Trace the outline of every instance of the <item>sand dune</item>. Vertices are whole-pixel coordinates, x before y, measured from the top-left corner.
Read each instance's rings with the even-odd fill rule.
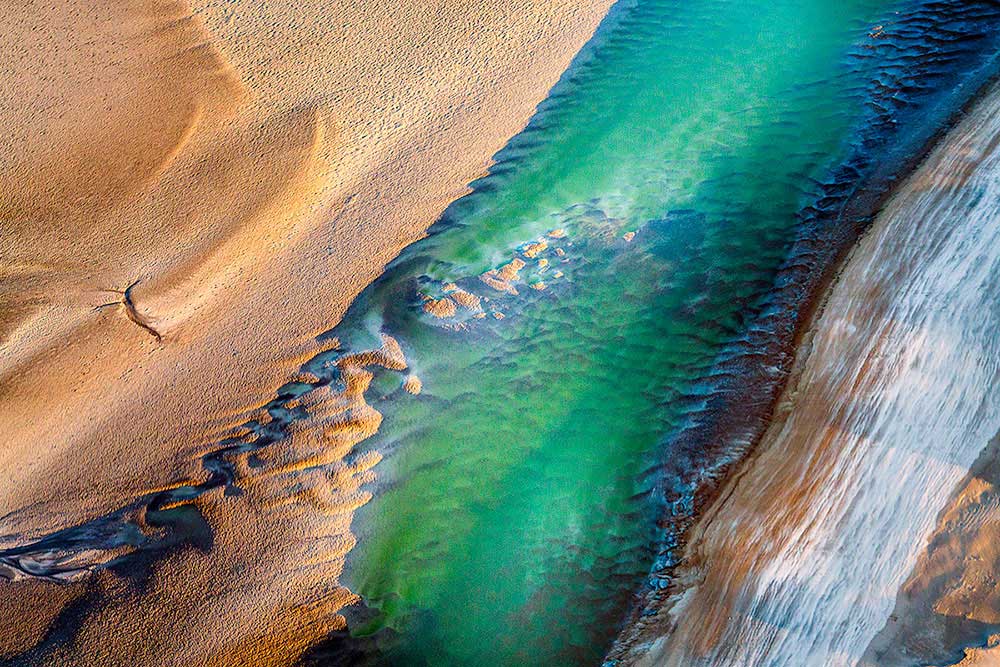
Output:
[[[526,119],[601,19],[611,0],[501,3],[453,2],[182,2],[137,1],[46,3],[24,0],[0,8],[3,87],[19,92],[0,101],[0,225],[0,414],[4,414],[0,452],[0,547],[10,547],[119,508],[154,488],[204,477],[197,456],[231,427],[245,420],[294,372],[302,355],[317,348],[316,335],[334,325],[352,299],[403,246],[417,238]],[[78,643],[46,656],[45,661],[71,663],[209,664],[280,663],[338,623],[332,611],[345,601],[322,554],[291,544],[297,517],[249,502],[236,509],[207,497],[199,501],[214,531],[211,549],[188,549],[156,566],[143,592],[105,572],[74,585],[0,581],[0,607],[6,614],[0,656],[22,653],[39,642],[54,618],[73,627]],[[163,336],[159,341],[129,318],[125,306],[95,307],[120,297],[101,290],[122,289],[138,280],[130,294],[135,314]],[[313,568],[305,577],[279,579],[295,568]],[[66,603],[93,602],[70,613]],[[26,595],[41,601],[26,613]]]

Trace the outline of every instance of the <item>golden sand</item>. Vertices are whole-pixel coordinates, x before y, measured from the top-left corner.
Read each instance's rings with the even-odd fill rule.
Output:
[[[414,395],[418,395],[422,392],[423,385],[421,380],[418,376],[411,374],[406,379],[403,384],[403,389],[407,392]]]
[[[548,244],[544,239],[539,241],[530,243],[523,249],[522,254],[529,259],[534,259],[542,252],[548,248]]]
[[[1,534],[32,538],[110,512],[151,489],[205,476],[197,457],[265,402],[321,344],[315,337],[336,323],[354,296],[488,166],[490,156],[517,132],[599,22],[611,0],[378,2],[331,3],[326,0],[51,2],[28,0],[0,6],[0,79],[8,93],[0,103],[0,225],[0,414],[4,414],[0,469]],[[145,596],[103,572],[86,584],[115,594],[113,603],[85,617],[74,647],[52,659],[83,664],[207,664],[277,664],[340,623],[332,613],[349,595],[335,584],[337,560],[352,544],[344,525],[328,526],[332,543],[320,549],[301,543],[303,511],[290,505],[280,513],[264,502],[226,503],[218,493],[198,500],[215,533],[211,551],[185,550],[157,565]],[[77,588],[0,582],[0,609],[19,608],[17,639],[0,644],[0,658],[31,645]],[[374,357],[354,361],[401,365],[389,343]],[[372,460],[342,473],[353,480],[342,489],[357,488]],[[326,461],[336,430],[297,438],[295,446],[322,435]],[[338,508],[364,501],[344,489]],[[350,428],[371,429],[363,419]]]
[[[439,318],[447,318],[455,315],[457,311],[456,303],[449,298],[446,297],[441,299],[430,299],[424,303],[423,310],[427,313]]]
[[[483,273],[480,277],[481,281],[496,290],[514,295],[518,295],[518,291],[512,283],[520,279],[519,271],[527,265],[524,261],[519,258],[515,258],[496,269]]]
[[[481,310],[481,298],[475,294],[459,289],[457,289],[449,295],[457,304],[469,310]]]
[[[1000,564],[1000,438],[996,438],[982,453],[943,509],[927,546],[900,591],[890,619],[868,648],[867,656],[870,661],[881,659],[889,661],[905,656],[922,656],[928,653],[947,655],[970,640],[978,642],[983,627],[1000,625],[1000,589],[996,586]],[[970,648],[960,665],[1000,665],[1000,635],[984,649]]]
[[[986,646],[982,648],[969,648],[965,649],[965,655],[963,659],[953,667],[1000,667],[1000,635],[995,635],[990,637]]]

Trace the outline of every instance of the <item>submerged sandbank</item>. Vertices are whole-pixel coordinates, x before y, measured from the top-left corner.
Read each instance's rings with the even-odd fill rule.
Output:
[[[518,130],[597,25],[611,1],[482,3],[142,2],[15,3],[0,10],[5,88],[21,92],[0,102],[5,134],[0,141],[0,276],[0,413],[4,414],[0,469],[0,546],[7,549],[128,505],[134,497],[181,479],[204,479],[199,456],[209,444],[269,399],[356,295],[402,247],[414,240],[489,162],[489,157]],[[329,629],[340,596],[307,577],[293,585],[281,579],[296,521],[251,503],[239,510],[203,507],[212,528],[210,543],[191,544],[162,567],[152,568],[138,588],[105,573],[81,584],[0,583],[0,608],[18,632],[0,632],[0,658],[21,654],[24,661],[108,664],[112,662],[237,662],[250,650],[261,664],[283,661]],[[46,653],[37,643],[72,635],[75,643]],[[138,279],[127,306],[94,307],[122,299],[121,291]],[[136,315],[163,337],[159,341],[129,315]],[[334,559],[337,553],[315,553],[313,560]],[[41,601],[26,609],[26,594]]]

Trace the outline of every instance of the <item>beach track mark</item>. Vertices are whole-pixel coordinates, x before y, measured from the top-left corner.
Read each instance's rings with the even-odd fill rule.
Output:
[[[162,336],[136,309],[131,294],[132,290],[141,280],[137,279],[123,290],[111,289],[105,289],[100,291],[107,293],[121,294],[121,299],[96,306],[94,310],[100,310],[107,307],[120,305],[124,305],[128,319],[152,335],[158,342],[162,342]]]

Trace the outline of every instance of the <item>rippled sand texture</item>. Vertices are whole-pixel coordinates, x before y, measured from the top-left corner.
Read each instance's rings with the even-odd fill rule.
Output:
[[[314,337],[337,321],[354,295],[481,173],[505,139],[516,132],[594,29],[611,2],[437,2],[217,1],[23,2],[0,6],[0,80],[6,93],[0,101],[0,445],[0,547],[12,553],[46,535],[58,535],[24,559],[12,558],[0,580],[0,656],[37,664],[191,664],[235,662],[252,653],[257,664],[285,661],[333,624],[342,593],[329,588],[345,545],[335,539],[302,545],[309,534],[339,534],[335,520],[327,530],[319,513],[269,511],[267,493],[243,503],[220,503],[240,490],[222,485],[214,460],[202,460],[237,424],[275,419],[261,408],[318,346]],[[162,537],[166,526],[184,526],[175,557],[111,574],[121,552]],[[212,489],[194,506],[174,507],[190,489],[178,479]],[[147,499],[177,484],[183,487],[151,510]],[[97,518],[133,517],[127,528]],[[323,563],[322,586],[308,570]]]
[[[117,439],[170,418],[163,402],[101,435],[121,477],[110,491],[83,498],[102,504],[93,513],[39,514],[53,505],[14,512],[0,554],[3,576],[17,580],[5,604],[16,609],[19,591],[45,592],[36,623],[11,644],[28,647],[45,631],[46,639],[18,657],[29,664],[77,658],[85,645],[98,663],[122,648],[98,636],[116,636],[126,615],[154,619],[138,625],[149,654],[172,654],[172,638],[194,625],[197,639],[181,658],[237,659],[250,652],[280,660],[332,629],[332,641],[308,654],[319,665],[351,655],[413,661],[495,664],[597,662],[620,627],[636,590],[659,590],[668,579],[675,533],[656,519],[690,511],[697,480],[729,451],[661,443],[662,434],[711,428],[723,370],[704,380],[726,341],[739,341],[738,358],[772,376],[775,367],[740,334],[770,288],[803,219],[819,224],[842,220],[844,199],[875,171],[891,175],[948,114],[987,40],[957,47],[940,34],[966,15],[921,2],[874,37],[871,26],[887,15],[884,0],[849,3],[648,0],[619,7],[524,131],[499,155],[496,167],[445,214],[428,238],[409,247],[355,303],[341,325],[317,337],[313,351],[273,366],[290,380],[251,409],[223,413],[164,471],[153,457],[123,457]],[[307,291],[281,285],[269,291],[259,266],[245,284],[284,317],[300,298],[316,303],[284,326],[339,312],[343,246],[321,249],[326,275]],[[102,315],[152,347],[157,340],[137,322],[164,334],[152,358],[167,361],[186,328],[173,330],[148,300],[144,281],[110,299]],[[333,206],[333,240],[358,247],[378,241],[351,217],[372,209],[372,224],[396,220],[377,207],[397,204],[377,179],[354,184],[365,193]],[[303,146],[340,145],[349,126],[330,116]],[[308,254],[278,253],[296,280],[312,280]],[[253,397],[262,375],[255,370],[227,389]],[[266,331],[248,319],[223,334],[254,336]],[[228,59],[262,57],[226,41]],[[349,628],[335,612],[354,596]],[[209,397],[216,376],[192,374]],[[150,437],[150,450],[171,455],[170,444]],[[203,425],[182,421],[171,441]],[[418,150],[393,168],[418,167]],[[217,315],[219,297],[197,302]],[[240,23],[224,21],[211,29],[224,33]],[[343,554],[353,548],[348,569],[340,577]],[[141,476],[129,468],[137,462],[153,468]]]
[[[22,663],[286,664],[321,636],[332,638],[307,656],[319,665],[349,656],[463,664],[599,661],[652,561],[658,590],[672,561],[657,520],[666,504],[689,512],[695,480],[717,451],[660,447],[662,434],[711,424],[718,375],[700,383],[726,341],[742,341],[748,317],[778,319],[761,304],[802,221],[842,221],[844,198],[876,171],[888,179],[946,116],[988,40],[980,34],[989,6],[967,2],[915,2],[903,20],[887,0],[761,2],[654,0],[625,4],[475,191],[450,209],[429,238],[401,255],[332,332],[328,328],[387,259],[418,235],[520,124],[590,31],[607,4],[306,2],[120,4],[97,19],[85,3],[9,13],[18,39],[8,43],[34,103],[10,108],[23,148],[0,153],[10,164],[10,241],[5,236],[2,414],[11,416],[10,445],[0,449],[0,563],[3,655]],[[91,167],[104,151],[126,155],[127,167]],[[748,343],[738,352],[750,368],[768,358]],[[32,127],[50,122],[57,152]],[[941,35],[962,21],[962,41]],[[143,134],[148,117],[164,126]]]
[[[737,475],[693,533],[685,565],[680,569],[681,591],[672,612],[673,627],[635,664],[678,665],[855,665],[889,616],[901,585],[927,543],[943,504],[1000,428],[1000,400],[995,391],[1000,361],[995,333],[1000,317],[995,291],[1000,277],[1000,93],[993,92],[964,120],[893,199],[848,261],[801,353],[799,371],[758,454]],[[955,598],[936,613],[974,613],[975,607]],[[918,658],[900,664],[924,664]]]

